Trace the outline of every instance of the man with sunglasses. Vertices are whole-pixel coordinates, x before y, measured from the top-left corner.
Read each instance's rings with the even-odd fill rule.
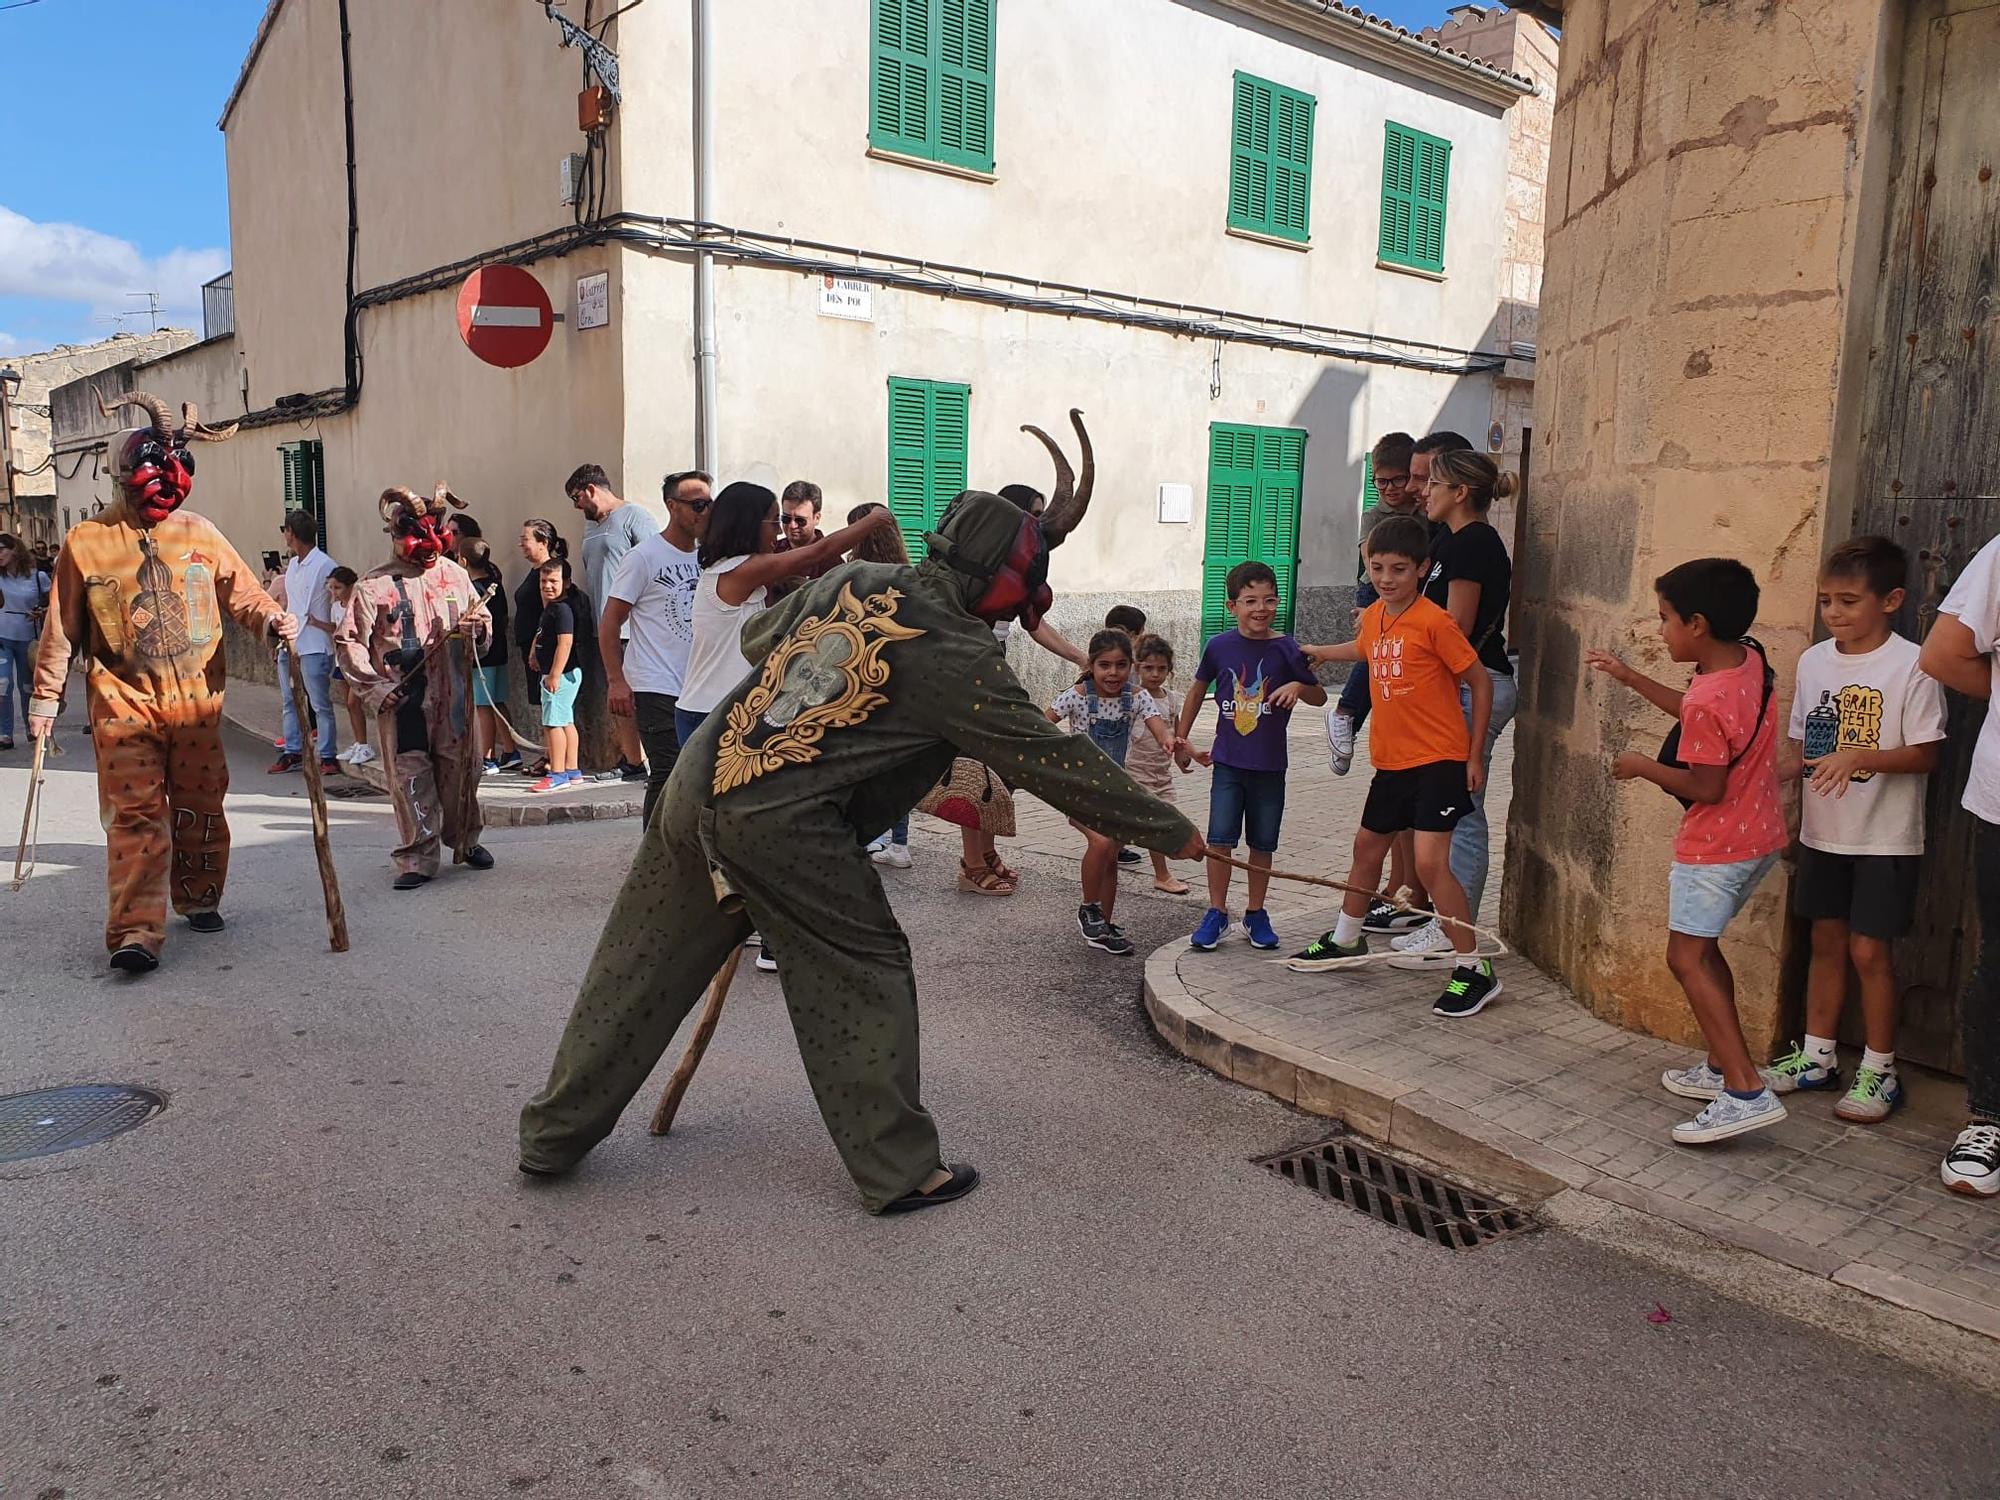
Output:
[[[780,497],[780,509],[782,533],[775,549],[780,553],[805,547],[821,539],[823,535],[819,525],[823,507],[823,492],[819,484],[806,480],[794,480],[786,486]],[[845,559],[836,558],[776,584],[767,585],[768,598],[773,601],[840,566]]]
[[[597,464],[585,464],[577,468],[565,483],[565,491],[575,509],[585,517],[582,551],[584,570],[583,589],[601,615],[612,580],[625,557],[652,534],[651,520],[640,507],[629,504],[611,489],[605,471]],[[597,779],[633,781],[645,778],[639,738],[633,718],[613,707],[610,712],[610,728],[618,760],[616,768],[597,774]]]
[[[692,643],[692,610],[700,569],[696,550],[712,504],[712,476],[697,470],[668,474],[661,488],[670,519],[664,530],[645,539],[624,556],[609,584],[598,623],[599,648],[607,679],[610,713],[632,719],[645,752],[649,778],[642,811],[647,822],[678,757],[679,743],[674,720]]]

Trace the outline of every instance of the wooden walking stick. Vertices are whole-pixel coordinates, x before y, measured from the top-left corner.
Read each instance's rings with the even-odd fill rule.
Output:
[[[32,831],[38,827],[37,811],[45,757],[53,732],[53,724],[48,731],[36,738],[17,854],[11,887],[16,893],[22,889],[33,867],[29,852]]]
[[[669,1080],[650,1123],[650,1133],[656,1136],[668,1134],[683,1097],[718,1025],[723,1003],[744,951],[744,945],[740,942],[729,955],[712,982],[706,1003],[685,1051]],[[729,920],[740,916],[744,909],[743,898],[731,889],[720,871],[710,868],[719,916]]]
[[[328,925],[330,950],[338,953],[348,951],[349,943],[344,907],[339,891],[330,842],[328,818],[324,788],[316,745],[307,745],[302,761],[310,806],[314,842]],[[292,652],[291,670],[285,671],[296,721],[301,727],[302,738],[312,720],[297,652]]]
[[[463,671],[459,683],[466,715],[464,736],[460,748],[461,777],[457,793],[459,803],[453,854],[453,865],[464,864],[474,843],[471,828],[477,814],[478,791],[483,763],[479,748],[474,686],[478,671],[478,654],[471,631],[464,631],[462,638]],[[477,602],[483,606],[484,596]]]

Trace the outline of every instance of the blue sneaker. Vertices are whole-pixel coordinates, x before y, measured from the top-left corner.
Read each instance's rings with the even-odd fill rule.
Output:
[[[1248,940],[1253,948],[1265,950],[1276,950],[1281,944],[1265,909],[1260,908],[1246,912],[1243,922]]]
[[[1764,1072],[1770,1087],[1779,1094],[1797,1091],[1838,1088],[1842,1080],[1838,1065],[1830,1067],[1820,1064],[1798,1043],[1790,1051],[1773,1062]]]
[[[1229,930],[1230,919],[1226,911],[1210,907],[1189,940],[1191,948],[1203,951],[1213,951]]]

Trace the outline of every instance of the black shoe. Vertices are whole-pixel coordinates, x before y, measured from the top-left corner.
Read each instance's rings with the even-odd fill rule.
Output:
[[[1145,857],[1141,851],[1131,848],[1122,848],[1117,856],[1118,864],[1123,865],[1136,865],[1142,862]]]
[[[193,931],[203,933],[214,933],[224,930],[224,921],[219,912],[211,910],[189,913],[186,918],[187,925]]]
[[[1089,946],[1116,956],[1131,956],[1135,950],[1132,943],[1115,923],[1106,920],[1097,936],[1085,938]]]
[[[1108,923],[1098,903],[1084,903],[1079,906],[1077,913],[1077,921],[1079,929],[1085,940],[1096,947]]]
[[[1372,903],[1363,920],[1363,931],[1378,933],[1403,933],[1424,925],[1432,919],[1432,912],[1405,910],[1386,901],[1378,900]]]
[[[122,946],[111,955],[109,963],[112,968],[125,973],[137,975],[151,972],[159,966],[159,958],[137,943],[129,943]]]
[[[559,1178],[568,1174],[572,1167],[556,1168],[548,1168],[533,1166],[521,1160],[516,1166],[521,1173],[532,1178],[549,1180]]]
[[[494,867],[494,856],[481,845],[474,845],[466,852],[465,863],[471,868],[477,870],[487,870]]]
[[[950,1180],[928,1194],[914,1191],[892,1201],[881,1210],[882,1215],[902,1214],[950,1202],[964,1197],[976,1187],[980,1179],[977,1169],[968,1164],[944,1164],[950,1175]]]
[[[1462,1018],[1475,1015],[1502,991],[1502,985],[1493,973],[1490,961],[1481,960],[1476,969],[1455,966],[1444,991],[1433,1007],[1433,1014],[1450,1018]]]
[[[626,782],[634,782],[647,780],[648,772],[644,764],[635,764],[620,762],[616,769],[620,780]]]
[[[427,883],[431,877],[415,872],[406,872],[397,876],[392,884],[392,888],[397,891],[407,891],[416,889]]]

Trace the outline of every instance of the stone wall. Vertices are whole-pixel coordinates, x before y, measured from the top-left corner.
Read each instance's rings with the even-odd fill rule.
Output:
[[[1620,652],[1647,673],[1678,684],[1687,676],[1658,646],[1652,578],[1689,557],[1726,554],[1752,565],[1764,589],[1758,629],[1781,673],[1780,711],[1788,711],[1791,663],[1810,637],[1829,490],[1829,459],[1861,210],[1859,158],[1881,51],[1881,7],[1849,0],[1804,0],[1776,6],[1751,0],[1574,0],[1566,7],[1549,188],[1547,257],[1540,321],[1533,484],[1516,563],[1514,626],[1524,665],[1503,914],[1510,936],[1603,1016],[1662,1036],[1694,1038],[1685,1000],[1664,966],[1667,869],[1680,808],[1648,783],[1614,784],[1607,767],[1618,751],[1655,749],[1671,721],[1582,664],[1589,647]],[[1769,1044],[1778,1023],[1786,877],[1769,878],[1725,941],[1753,1049]]]

